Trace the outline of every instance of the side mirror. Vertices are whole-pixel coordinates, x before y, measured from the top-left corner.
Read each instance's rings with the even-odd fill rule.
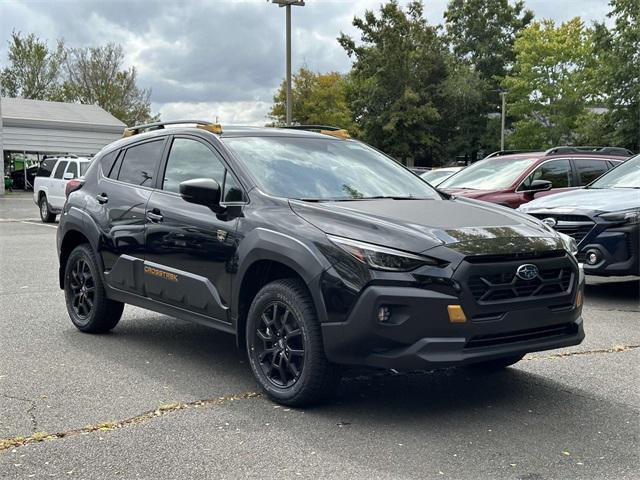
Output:
[[[71,180],[75,178],[75,175],[71,172],[66,172],[65,174],[64,172],[63,179],[66,180]]]
[[[529,191],[537,192],[550,190],[553,186],[552,182],[545,180],[534,180],[529,187]]]
[[[215,211],[221,211],[220,203],[221,191],[219,184],[215,180],[206,178],[198,178],[181,182],[179,186],[181,196],[186,201],[191,203],[200,204],[208,207]]]

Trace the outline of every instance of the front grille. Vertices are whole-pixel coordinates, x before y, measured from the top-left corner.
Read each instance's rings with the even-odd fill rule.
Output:
[[[566,293],[570,290],[573,276],[572,270],[567,267],[543,269],[539,270],[537,277],[531,280],[524,280],[515,275],[514,271],[493,274],[473,275],[468,282],[468,286],[472,295],[477,302],[496,302],[520,298],[537,297]]]
[[[512,261],[520,261],[553,258],[558,258],[566,256],[566,250],[540,250],[542,251],[523,252],[504,254],[492,254],[471,256],[467,258],[467,262],[474,264],[503,262]]]
[[[533,214],[537,219],[554,218],[556,222],[555,230],[570,236],[579,244],[589,233],[594,228],[594,222],[589,217],[580,215],[557,215]]]
[[[549,338],[570,335],[577,333],[577,327],[574,323],[565,324],[550,326],[536,328],[495,334],[481,335],[473,337],[467,342],[464,348],[468,349],[488,347],[496,346]]]

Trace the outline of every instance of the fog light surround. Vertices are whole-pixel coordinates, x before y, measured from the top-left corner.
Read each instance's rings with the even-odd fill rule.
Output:
[[[600,256],[598,251],[593,249],[586,252],[585,261],[588,265],[594,265],[600,262]]]

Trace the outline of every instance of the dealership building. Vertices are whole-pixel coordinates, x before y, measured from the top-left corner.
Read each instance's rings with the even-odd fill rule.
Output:
[[[109,143],[121,137],[125,124],[103,109],[96,105],[43,101],[18,98],[0,98],[0,152],[2,152],[4,175],[21,175],[20,170],[24,171],[24,178],[28,178],[27,169],[38,165],[44,156],[67,155],[92,156]],[[4,194],[4,182],[0,182],[0,194]]]

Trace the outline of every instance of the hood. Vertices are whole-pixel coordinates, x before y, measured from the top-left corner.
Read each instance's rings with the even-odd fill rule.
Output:
[[[291,200],[289,204],[295,213],[327,234],[345,237],[411,252],[419,253],[441,245],[454,246],[466,254],[482,254],[530,251],[544,244],[546,249],[557,248],[558,236],[535,219],[506,208],[484,202],[465,199],[443,200],[407,200],[377,199],[334,202],[321,202],[315,203]],[[540,241],[547,238],[550,242]]]
[[[527,213],[539,211],[552,211],[559,214],[564,213],[574,213],[577,211],[597,213],[605,213],[640,207],[640,190],[634,189],[581,189],[545,196],[534,200],[520,207],[519,211]]]

